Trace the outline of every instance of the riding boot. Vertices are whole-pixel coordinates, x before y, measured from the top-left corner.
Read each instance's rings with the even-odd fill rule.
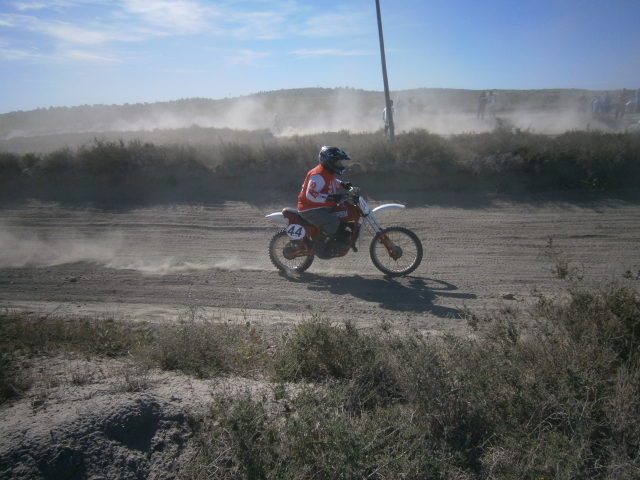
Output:
[[[311,252],[319,259],[329,259],[330,255],[326,251],[327,242],[332,238],[325,233],[326,232],[321,231],[318,235],[312,246]]]

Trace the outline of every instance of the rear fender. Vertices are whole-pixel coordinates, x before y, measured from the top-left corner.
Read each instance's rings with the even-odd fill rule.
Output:
[[[268,218],[276,222],[282,226],[285,227],[289,225],[288,221],[281,212],[275,212],[265,216],[265,218]]]

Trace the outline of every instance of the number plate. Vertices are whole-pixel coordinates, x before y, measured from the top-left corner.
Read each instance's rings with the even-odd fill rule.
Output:
[[[286,232],[287,234],[291,239],[298,240],[302,239],[306,234],[305,228],[303,226],[296,224],[292,224],[287,228]]]

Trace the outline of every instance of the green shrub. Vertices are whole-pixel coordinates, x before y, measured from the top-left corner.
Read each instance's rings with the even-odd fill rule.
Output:
[[[18,175],[22,171],[21,164],[21,159],[19,155],[11,153],[0,152],[0,181],[4,180],[4,179]]]
[[[469,318],[477,333],[471,338],[448,336],[429,341],[411,332],[373,338],[348,326],[339,327],[317,318],[297,326],[282,346],[275,367],[281,378],[298,381],[299,388],[284,388],[271,404],[263,397],[227,398],[201,420],[209,429],[198,437],[207,453],[207,465],[228,478],[505,478],[538,480],[544,478],[635,478],[640,472],[640,372],[637,353],[638,294],[632,289],[614,286],[606,289],[572,292],[569,302],[553,301],[543,296],[531,311],[523,312],[508,307],[482,318]],[[252,473],[240,466],[251,465]]]
[[[75,155],[68,147],[63,148],[46,154],[37,165],[42,174],[47,175],[59,175],[67,173],[75,168],[76,168]]]
[[[175,187],[185,178],[200,181],[232,176],[251,180],[268,175],[285,184],[293,182],[298,185],[303,174],[317,163],[317,153],[323,144],[335,144],[352,156],[353,173],[368,175],[424,175],[432,178],[462,175],[487,180],[505,178],[505,182],[518,178],[538,188],[606,189],[636,187],[640,181],[640,132],[608,133],[597,131],[571,131],[555,136],[538,134],[512,127],[504,123],[491,132],[443,136],[419,129],[399,134],[394,145],[378,133],[326,132],[322,134],[275,138],[262,131],[248,132],[223,132],[219,129],[195,129],[197,142],[190,145],[176,143],[156,144],[134,140],[127,142],[96,139],[74,151],[67,147],[39,156],[4,153],[0,160],[0,177],[20,175],[24,170],[26,180],[66,177],[80,182],[89,179],[121,181],[128,178],[130,187],[149,181],[158,188]]]
[[[351,378],[354,372],[368,362],[375,358],[371,338],[362,335],[351,322],[347,322],[342,326],[332,325],[328,320],[315,317],[310,320],[303,322],[296,326],[289,338],[285,340],[275,364],[276,371],[278,378],[286,381],[309,380],[320,380],[330,378],[340,379]]]
[[[164,370],[175,370],[202,378],[208,378],[221,374],[242,374],[249,371],[269,371],[266,353],[266,346],[255,328],[248,325],[225,323],[197,323],[189,321],[176,325],[166,325],[155,330],[154,345],[149,354],[151,358]]]

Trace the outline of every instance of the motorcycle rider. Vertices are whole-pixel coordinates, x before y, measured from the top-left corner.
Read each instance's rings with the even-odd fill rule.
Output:
[[[338,193],[338,187],[349,189],[353,185],[349,182],[344,182],[336,178],[336,175],[342,175],[346,167],[341,163],[351,159],[346,153],[337,147],[323,146],[319,153],[319,165],[308,172],[305,179],[300,193],[298,197],[298,212],[303,219],[320,228],[320,232],[312,247],[312,253],[320,259],[327,259],[332,256],[326,252],[326,246],[336,232],[340,224],[340,219],[331,213],[332,209],[345,195]]]

